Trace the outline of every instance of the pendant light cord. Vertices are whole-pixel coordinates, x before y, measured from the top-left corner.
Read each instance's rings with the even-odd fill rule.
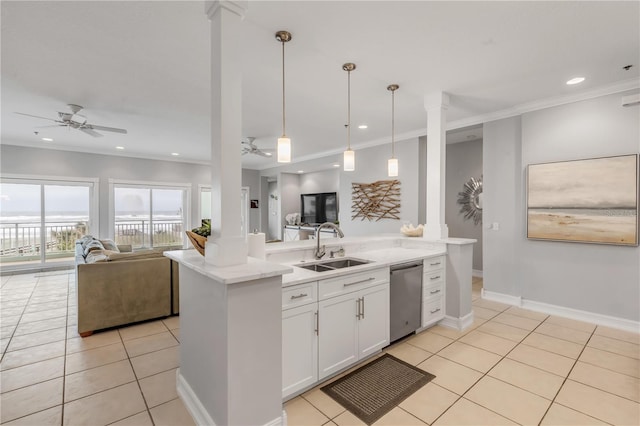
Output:
[[[348,117],[347,132],[348,150],[351,150],[350,143],[350,129],[351,131],[350,122],[350,75],[351,71],[348,71]]]
[[[283,40],[282,45],[282,119],[283,137],[286,137],[285,126],[285,43]]]
[[[394,123],[395,113],[395,102],[394,98],[395,94],[395,90],[393,91],[392,92],[392,158],[395,158],[394,141],[395,127]]]

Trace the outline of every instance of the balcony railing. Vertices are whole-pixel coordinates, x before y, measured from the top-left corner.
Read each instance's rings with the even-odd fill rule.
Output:
[[[172,220],[154,221],[151,231],[149,220],[128,220],[115,222],[115,240],[117,244],[130,244],[135,248],[144,247],[175,246],[182,245],[184,234],[182,220]],[[0,262],[34,260],[40,258],[42,243],[41,236],[42,228],[40,224],[35,222],[9,223],[0,223]],[[75,221],[65,222],[61,220],[51,224],[45,224],[44,228],[46,256],[55,257],[74,257],[75,241],[87,233],[88,223]]]

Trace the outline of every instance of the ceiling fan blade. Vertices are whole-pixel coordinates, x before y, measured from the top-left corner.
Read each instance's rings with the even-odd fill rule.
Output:
[[[37,126],[33,128],[39,129],[44,128],[62,127],[66,127],[66,124],[55,124],[53,125]]]
[[[105,131],[127,134],[127,130],[125,129],[115,128],[90,124],[86,124],[82,127],[86,129],[91,129]]]
[[[38,116],[30,114],[23,113],[17,112],[13,112],[16,114],[42,119],[48,120],[56,122],[60,122],[57,120],[45,117]]]
[[[79,130],[94,137],[100,137],[104,136],[100,134],[101,133],[96,132],[92,129],[87,127],[80,127]]]
[[[264,152],[258,149],[258,150],[255,151],[256,154],[265,157],[271,157],[272,155],[272,154]]]

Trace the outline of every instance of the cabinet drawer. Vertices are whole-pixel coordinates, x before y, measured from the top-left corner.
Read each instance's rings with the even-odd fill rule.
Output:
[[[422,325],[423,327],[427,325],[444,317],[444,298],[438,298],[431,301],[423,301],[422,320]]]
[[[303,305],[317,301],[317,281],[310,282],[301,284],[290,287],[284,288],[282,292],[282,308],[283,310]]]
[[[424,266],[423,271],[426,272],[435,271],[440,269],[444,269],[445,265],[445,256],[437,256],[439,257],[428,258],[424,260]]]
[[[444,270],[443,270],[438,271],[425,273],[423,275],[423,288],[424,288],[437,284],[443,283],[444,281]]]
[[[442,297],[444,294],[444,285],[443,281],[437,281],[439,282],[429,284],[425,283],[423,286],[422,298],[423,300],[432,298],[437,297]]]
[[[318,281],[318,288],[319,300],[323,300],[327,298],[356,291],[385,282],[389,281],[389,268],[380,268],[374,270],[358,273],[338,276],[338,277]]]

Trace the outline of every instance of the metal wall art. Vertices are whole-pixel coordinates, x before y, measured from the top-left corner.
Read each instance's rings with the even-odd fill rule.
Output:
[[[464,215],[465,220],[473,219],[475,226],[482,222],[482,209],[481,194],[483,190],[483,186],[482,177],[476,179],[472,177],[464,186],[463,191],[458,193],[458,198],[457,202],[461,207],[459,213]]]
[[[527,169],[527,237],[531,239],[638,246],[638,154],[621,156],[529,165]]]
[[[399,220],[400,206],[400,180],[385,180],[374,182],[369,184],[359,183],[352,183],[352,220],[358,218],[378,221],[382,219],[394,219]]]

